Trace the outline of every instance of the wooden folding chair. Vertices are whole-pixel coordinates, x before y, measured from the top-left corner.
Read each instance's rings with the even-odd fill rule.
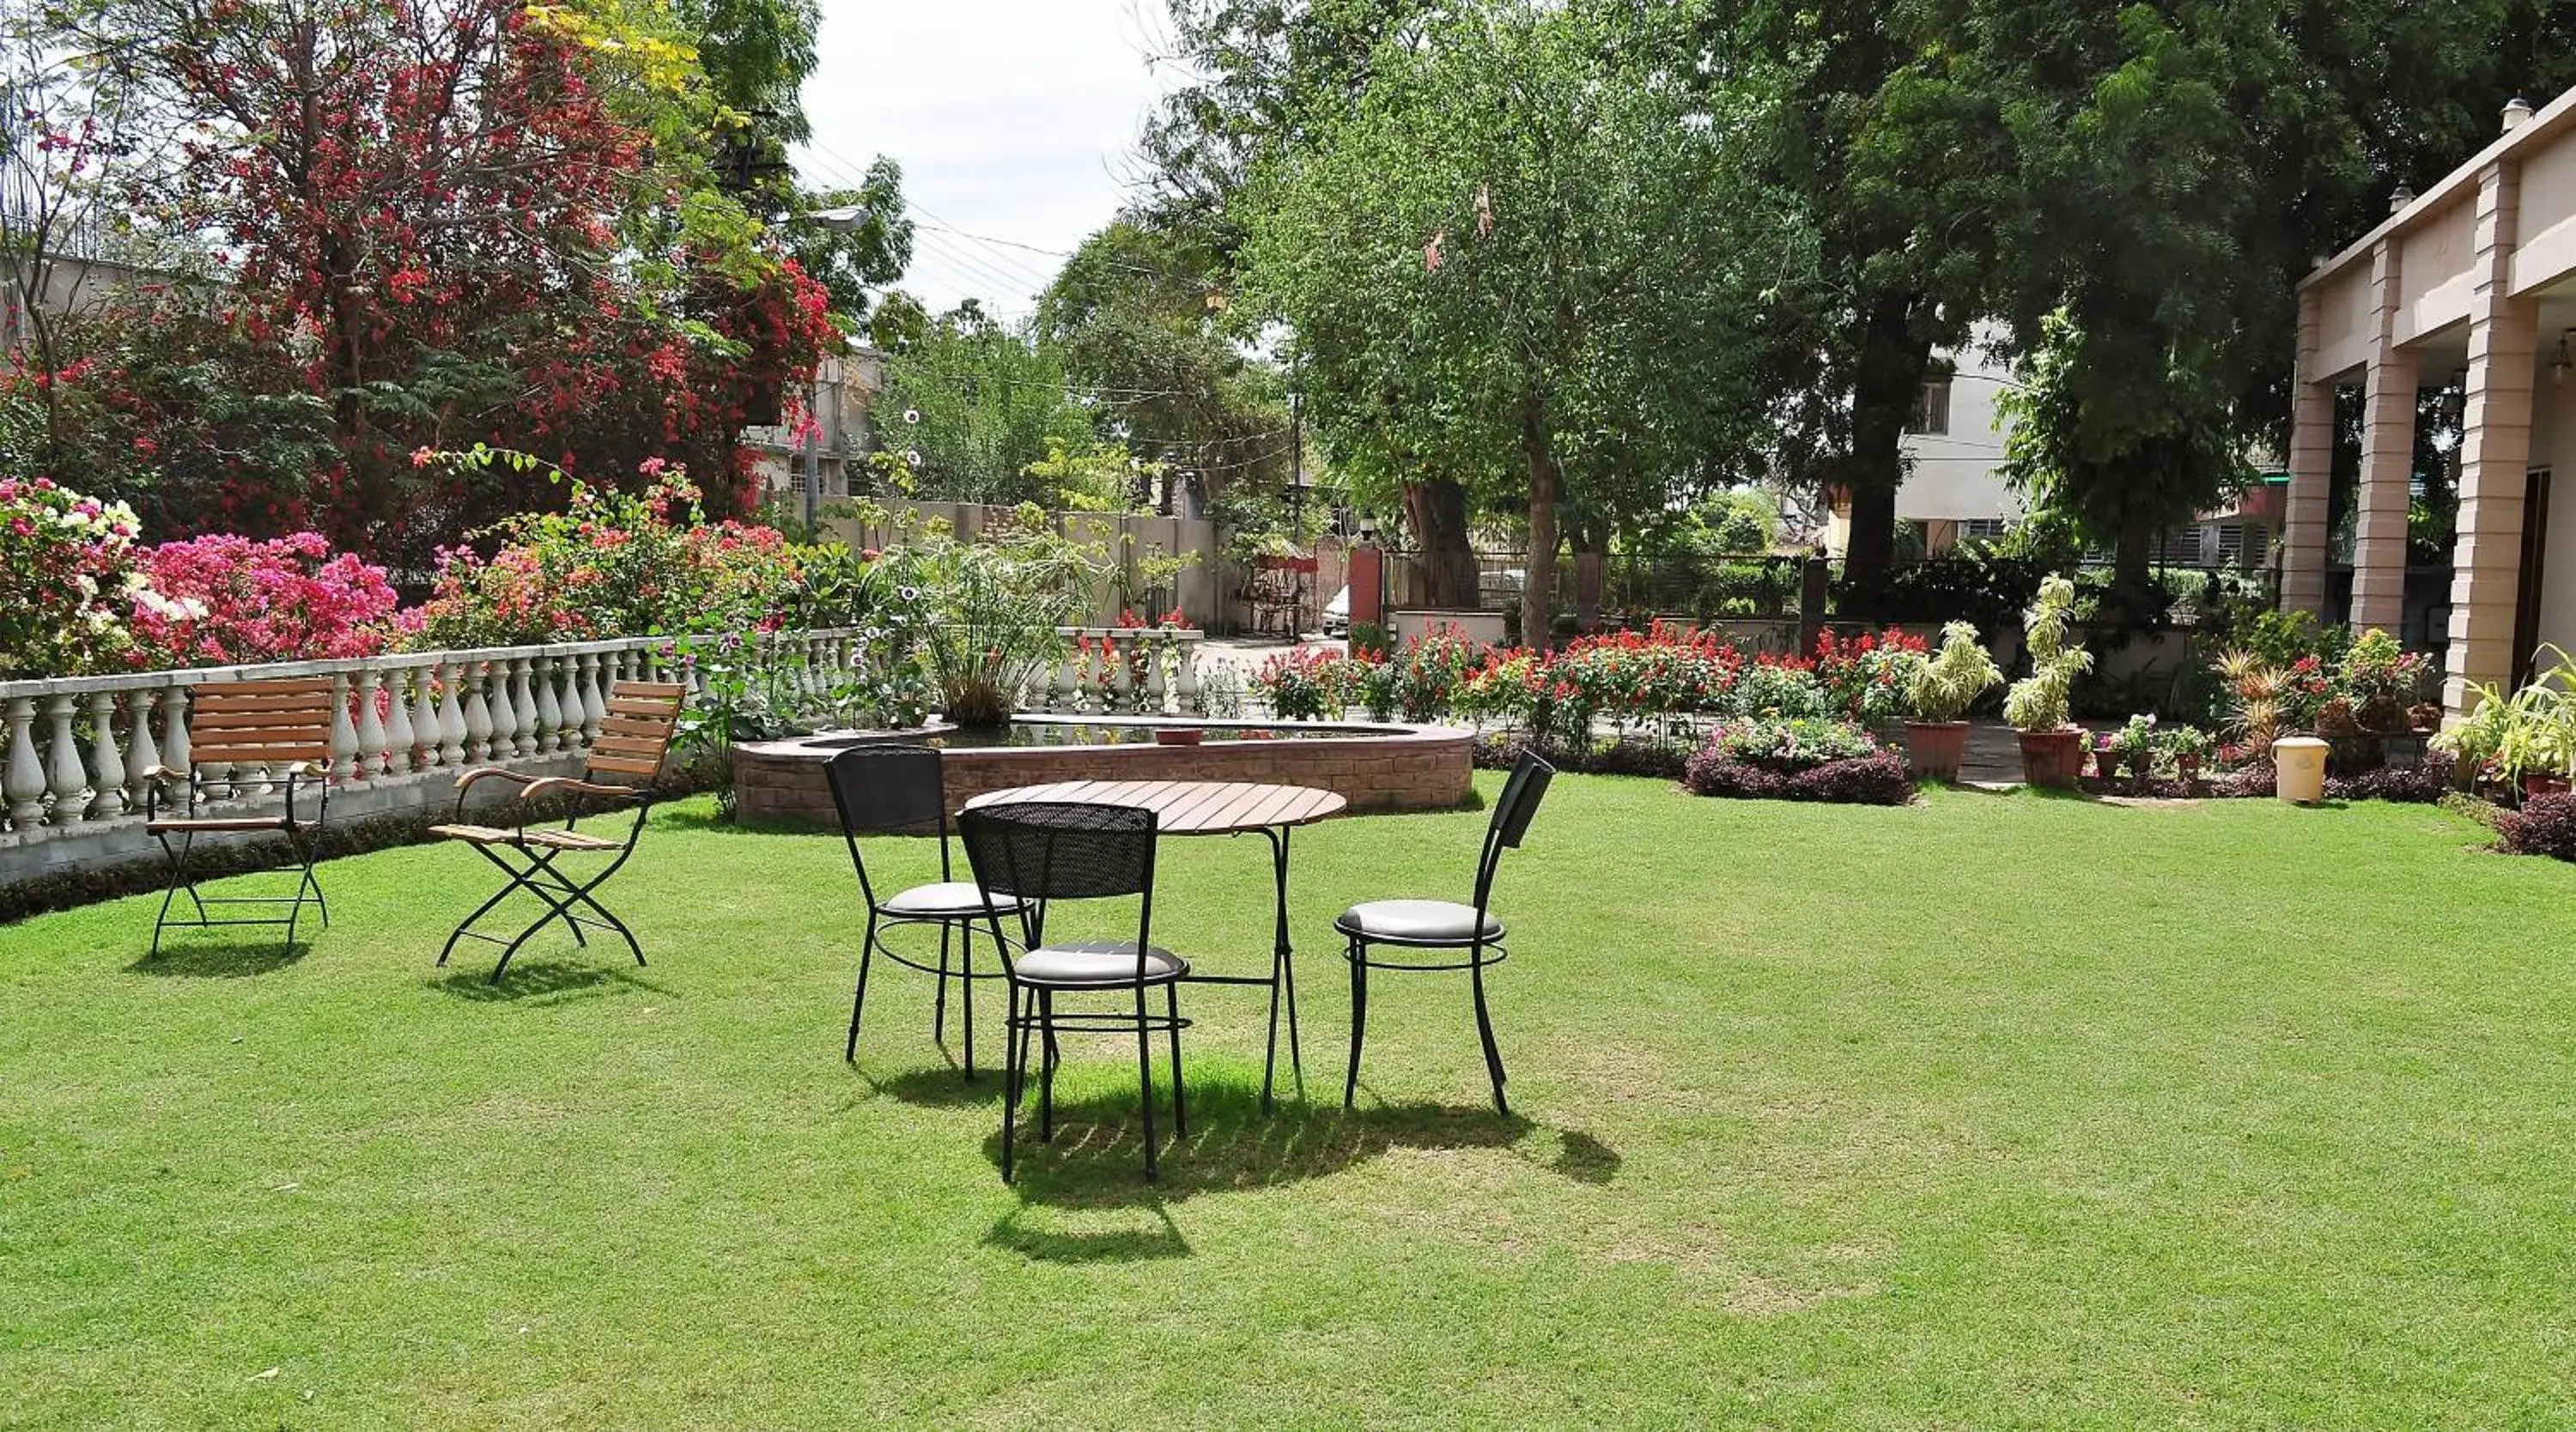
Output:
[[[157,765],[146,771],[145,828],[160,844],[171,865],[171,883],[156,918],[151,954],[158,955],[166,928],[283,925],[291,952],[303,906],[314,903],[327,929],[328,907],[313,869],[328,812],[330,740],[334,712],[331,680],[313,679],[207,683],[191,688],[189,765],[183,772]],[[297,861],[298,881],[293,895],[209,897],[199,893],[189,859],[200,835],[283,833]],[[202,802],[249,800],[283,787],[282,809],[273,814],[198,816]],[[284,916],[217,917],[209,906],[287,906]],[[164,786],[184,779],[185,798],[179,816],[162,815]],[[308,782],[319,790],[310,819],[297,817],[298,785]],[[170,916],[175,901],[184,892],[196,918]]]
[[[599,901],[594,892],[625,864],[636,848],[653,797],[652,782],[659,772],[685,702],[686,687],[676,684],[619,681],[613,685],[600,735],[590,748],[582,777],[539,777],[498,767],[474,768],[459,775],[457,822],[430,828],[433,835],[470,844],[505,875],[505,885],[459,924],[444,946],[437,964],[443,967],[459,940],[471,938],[504,946],[489,981],[497,984],[517,951],[540,930],[559,918],[585,948],[585,927],[612,930],[626,942],[640,967],[647,961],[629,928]],[[521,802],[559,795],[569,798],[571,809],[561,828],[504,827],[465,823],[467,792],[483,780],[496,778],[517,783]],[[531,893],[547,911],[513,937],[475,931],[474,925],[520,890]],[[578,819],[623,809],[634,814],[621,842],[575,830]],[[583,879],[555,867],[564,855],[611,855],[606,865]],[[602,781],[602,776],[628,778],[628,785]]]

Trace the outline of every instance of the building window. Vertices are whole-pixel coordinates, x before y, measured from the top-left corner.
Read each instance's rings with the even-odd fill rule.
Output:
[[[2258,566],[2268,550],[2268,535],[2266,527],[2256,523],[2229,523],[2216,526],[2218,564],[2242,568]]]
[[[2177,529],[2165,535],[2161,542],[2160,559],[2168,565],[2197,566],[2203,562],[2205,549],[2204,529],[2196,524]]]
[[[1947,374],[1925,381],[1919,395],[1916,409],[1907,422],[1905,432],[1915,435],[1947,435],[1950,429],[1951,381]]]
[[[2006,535],[2006,522],[2000,518],[1972,518],[1959,520],[1957,535],[1960,540],[1996,541]]]

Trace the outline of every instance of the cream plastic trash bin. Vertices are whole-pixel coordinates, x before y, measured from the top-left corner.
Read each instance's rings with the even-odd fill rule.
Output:
[[[2305,805],[2316,804],[2322,799],[2329,742],[2314,737],[2292,736],[2276,740],[2273,745],[2276,769],[2276,791],[2280,801]]]

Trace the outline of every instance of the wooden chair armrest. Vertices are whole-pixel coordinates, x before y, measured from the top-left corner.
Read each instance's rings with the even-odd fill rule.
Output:
[[[467,769],[457,776],[456,787],[461,796],[465,790],[484,779],[496,777],[516,783],[523,787],[538,782],[541,778],[530,774],[496,766],[482,766]]]
[[[144,770],[139,779],[152,782],[185,779],[185,773],[160,764],[155,764]]]
[[[636,797],[648,793],[641,788],[589,782],[575,778],[558,776],[533,780],[519,792],[520,799],[535,799],[552,792],[569,792],[574,794],[623,799]]]

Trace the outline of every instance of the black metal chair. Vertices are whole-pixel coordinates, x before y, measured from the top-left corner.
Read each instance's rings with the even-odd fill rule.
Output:
[[[328,815],[330,795],[330,736],[336,698],[329,678],[206,683],[193,689],[194,711],[187,727],[195,745],[185,771],[156,766],[146,771],[145,830],[158,841],[170,864],[171,880],[156,919],[150,954],[158,957],[167,928],[283,925],[287,951],[293,951],[302,908],[311,903],[328,929],[329,910],[314,869]],[[291,895],[207,896],[200,894],[191,860],[199,836],[283,834],[297,868],[297,885]],[[199,815],[202,802],[244,802],[282,787],[281,808],[274,814]],[[217,916],[211,906],[286,906],[283,916]],[[180,814],[164,813],[163,783],[185,780]],[[298,814],[299,782],[315,791],[309,816]],[[184,893],[195,916],[172,918],[173,903]]]
[[[1042,1143],[1052,1139],[1052,1087],[1059,1032],[1133,1032],[1137,1040],[1146,1176],[1158,1177],[1151,1061],[1152,1032],[1169,1032],[1175,1136],[1187,1136],[1179,1034],[1188,1024],[1178,1013],[1176,984],[1190,973],[1186,960],[1150,942],[1158,816],[1146,808],[1069,802],[1027,802],[968,809],[959,816],[959,828],[978,884],[996,910],[989,918],[993,941],[1002,954],[1010,1000],[1001,1163],[1005,1183],[1013,1179],[1015,1114],[1028,1067],[1030,1036],[1041,1037],[1040,1114]],[[1049,943],[1044,932],[1051,903],[1131,896],[1139,900],[1135,939]],[[1133,1011],[1057,1011],[1056,996],[1133,992]],[[1000,918],[1004,899],[1013,901],[1021,924],[1017,940],[1005,936]],[[1157,985],[1166,992],[1164,1015],[1149,1015],[1146,992]]]
[[[1515,765],[1494,808],[1480,854],[1472,905],[1437,900],[1399,899],[1354,904],[1335,921],[1335,928],[1345,936],[1352,981],[1351,1047],[1345,1094],[1346,1108],[1355,1101],[1367,1009],[1367,973],[1372,968],[1417,971],[1468,970],[1473,982],[1475,1015],[1498,1111],[1507,1115],[1506,1077],[1487,1005],[1483,970],[1507,957],[1505,924],[1489,912],[1489,896],[1503,850],[1519,846],[1555,772],[1553,766],[1534,754],[1524,753]],[[1464,960],[1433,961],[1372,959],[1373,946],[1415,951],[1465,950]]]
[[[974,982],[1005,977],[1000,967],[980,972],[973,967],[974,924],[1000,914],[1017,914],[1020,902],[1004,898],[998,905],[988,901],[975,881],[954,879],[941,752],[927,745],[887,743],[855,746],[837,754],[826,764],[825,775],[868,911],[844,1057],[854,1062],[872,958],[879,954],[900,965],[938,976],[934,1010],[934,1041],[943,1044],[950,979],[963,981],[964,1077],[974,1077]],[[859,846],[860,834],[934,834],[939,842],[940,880],[879,896]],[[903,954],[882,942],[886,931],[911,925],[936,925],[940,933],[939,962],[935,968]],[[952,934],[959,958],[952,970]]]

